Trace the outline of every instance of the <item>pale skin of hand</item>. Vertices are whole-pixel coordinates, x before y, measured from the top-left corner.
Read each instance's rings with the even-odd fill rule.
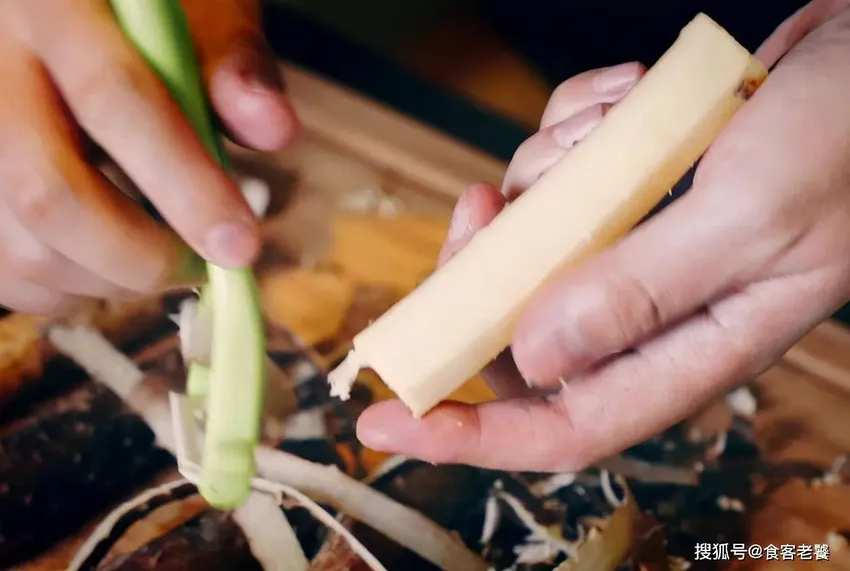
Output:
[[[195,252],[224,268],[250,265],[260,251],[259,225],[233,182],[214,163],[155,74],[124,38],[105,0],[3,0],[0,4],[0,276],[0,304],[24,313],[63,313],[87,298],[128,298],[199,280],[201,263],[187,264]],[[286,145],[298,128],[294,113],[283,96],[279,72],[259,27],[259,0],[184,0],[213,108],[233,141],[256,150],[276,150]],[[92,156],[106,153],[158,210],[175,231],[169,232],[111,184],[94,166]]]
[[[605,252],[550,284],[534,298],[518,324],[511,347],[482,373],[501,400],[475,405],[446,402],[416,421],[398,400],[379,403],[362,413],[357,430],[363,444],[382,451],[406,454],[437,463],[461,463],[508,470],[569,471],[580,469],[657,434],[740,382],[754,377],[778,360],[787,349],[850,298],[850,44],[850,2],[815,1],[784,23],[755,54],[769,67],[782,58],[761,88],[733,119],[698,166],[692,189]],[[575,76],[556,89],[544,114],[540,131],[518,148],[501,190],[482,184],[469,187],[458,202],[441,263],[464,246],[476,231],[487,225],[514,195],[523,191],[599,121],[609,105],[617,103],[644,71],[638,64],[628,64]]]

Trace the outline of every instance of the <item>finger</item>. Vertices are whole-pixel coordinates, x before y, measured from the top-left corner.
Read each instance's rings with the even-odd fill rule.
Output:
[[[232,139],[237,143],[256,150],[269,151],[281,149],[289,143],[297,133],[299,125],[293,109],[284,96],[279,70],[265,42],[255,42],[250,44],[234,44],[232,52],[222,60],[210,80],[210,92],[213,105]]]
[[[266,42],[258,38],[234,41],[229,52],[218,61],[209,80],[209,88],[212,104],[222,121],[230,137],[237,143],[256,150],[271,151],[280,149],[287,145],[297,134],[299,125],[294,111],[283,94],[283,85],[280,75],[280,70]]]
[[[739,293],[717,304],[710,312],[696,316],[631,354],[616,359],[599,370],[566,386],[557,397],[516,401],[493,401],[475,406],[456,403],[442,404],[421,419],[414,419],[399,401],[380,402],[366,410],[358,420],[357,433],[364,445],[381,451],[406,454],[435,463],[461,463],[502,470],[576,471],[645,440],[698,410],[704,403],[739,382],[761,372],[789,348],[799,336],[816,324],[828,310],[811,312],[804,292],[814,293],[807,283],[792,289],[781,283],[770,283],[756,290]]]
[[[511,348],[507,347],[479,373],[498,399],[516,399],[527,398],[538,395],[540,391],[526,383],[519,372],[514,361]]]
[[[17,221],[3,202],[0,202],[0,262],[5,276],[14,276],[29,283],[48,288],[55,288],[70,294],[98,298],[109,298],[129,295],[129,291],[103,278],[80,266],[55,250],[42,243]]]
[[[529,187],[541,176],[563,157],[579,141],[589,134],[602,119],[611,105],[606,103],[593,105],[564,120],[543,129],[522,143],[516,151],[506,172],[502,187],[502,193],[510,202]]]
[[[4,275],[0,283],[0,306],[21,313],[35,315],[65,315],[80,304],[84,302],[84,298],[56,291],[40,285],[13,277]]]
[[[450,226],[449,237],[443,247],[438,260],[438,267],[442,265],[469,242],[477,231],[488,225],[506,205],[505,197],[493,186],[488,184],[477,184],[468,188],[461,196],[456,207]],[[513,359],[510,348],[508,348],[484,369],[480,374],[499,398],[515,398],[531,396],[539,392],[528,386],[519,373]]]
[[[646,67],[636,61],[607,68],[597,69],[582,73],[567,80],[558,86],[553,93],[543,113],[540,128],[544,129],[569,118],[592,106],[605,103],[612,104],[623,98],[645,73]]]
[[[215,163],[157,77],[118,29],[107,3],[95,0],[54,3],[51,18],[43,18],[41,3],[29,2],[22,4],[30,24],[32,42],[53,76],[79,123],[97,143],[107,151],[145,194],[171,226],[197,251],[210,261],[225,267],[241,267],[251,263],[259,252],[260,240],[257,220],[234,184]]]
[[[260,18],[260,1],[254,0],[184,0],[184,5],[198,51],[213,106],[221,119],[229,137],[237,143],[253,149],[267,151],[280,149],[290,142],[297,132],[299,126],[294,111],[283,95],[284,90],[279,66],[262,33]]]
[[[9,214],[26,233],[61,257],[41,251],[40,255],[54,257],[34,264],[36,281],[50,280],[56,277],[42,272],[45,267],[54,267],[52,262],[63,257],[69,261],[59,263],[75,277],[69,285],[82,292],[91,288],[96,292],[107,293],[111,290],[104,281],[92,279],[91,274],[96,274],[118,286],[138,291],[152,291],[171,279],[178,279],[183,258],[174,237],[158,226],[131,200],[113,188],[81,155],[78,134],[70,127],[66,111],[39,62],[20,44],[14,43],[6,38],[0,50],[0,72],[6,80],[0,90],[0,124],[7,128],[0,135],[0,198]],[[70,271],[71,262],[86,268],[88,272]],[[29,272],[34,265],[25,262]]]
[[[459,198],[453,213],[446,240],[438,257],[437,266],[442,266],[457,252],[466,245],[476,232],[491,222],[502,209],[506,203],[505,199],[494,186],[484,183],[469,186]]]

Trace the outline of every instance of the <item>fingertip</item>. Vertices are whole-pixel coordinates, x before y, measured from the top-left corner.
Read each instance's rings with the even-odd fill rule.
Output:
[[[283,95],[265,89],[251,88],[234,80],[222,79],[212,93],[211,97],[219,116],[231,139],[237,143],[253,150],[268,152],[279,150],[287,146],[296,136],[300,130],[300,124],[293,109]]]
[[[505,206],[506,202],[504,197],[494,185],[487,183],[477,183],[468,187],[461,195],[455,207],[446,240],[438,258],[438,266],[442,265],[469,242],[476,232],[489,224]]]
[[[478,183],[470,186],[465,192],[472,208],[474,215],[473,225],[479,230],[487,225],[499,214],[506,204],[506,200],[497,187],[488,183]]]
[[[239,144],[258,151],[274,151],[286,147],[300,131],[300,124],[293,108],[285,97],[277,68],[266,54],[257,54],[255,49],[247,53],[243,46],[216,70],[211,79],[210,96],[214,107],[231,138]]]
[[[593,131],[601,122],[613,105],[609,103],[597,103],[571,117],[546,128],[551,134],[553,142],[562,150],[568,151]]]
[[[45,287],[35,283],[20,280],[6,276],[0,286],[0,306],[7,307],[16,312],[31,315],[45,316],[53,318],[61,318],[72,314],[84,303],[86,298]]]
[[[429,412],[421,419],[414,418],[402,402],[395,400],[376,403],[363,412],[359,418],[356,429],[358,438],[362,444],[375,450],[387,453],[404,454],[435,463],[446,463],[458,461],[466,450],[477,425],[470,417],[471,406],[456,402],[443,402]]]
[[[594,90],[598,93],[622,96],[634,86],[644,74],[646,70],[645,66],[639,62],[635,61],[621,64],[598,70],[593,74],[592,85]]]
[[[580,336],[575,335],[569,336],[566,332],[567,313],[562,302],[556,297],[558,292],[544,291],[542,295],[533,300],[526,311],[519,319],[515,328],[511,347],[517,369],[529,387],[547,390],[560,388],[563,379],[568,378],[580,371],[589,359],[590,353]]]
[[[204,241],[207,259],[218,266],[230,269],[237,269],[251,266],[256,260],[259,255],[262,245],[258,225],[244,220],[222,222],[207,231]]]
[[[397,452],[404,439],[398,437],[409,430],[405,430],[414,420],[405,406],[399,400],[377,402],[364,410],[358,418],[356,426],[356,435],[362,444],[375,450],[386,452]]]
[[[603,103],[616,103],[628,94],[646,72],[646,67],[639,62],[629,62],[609,67],[591,70],[569,78],[555,89],[541,117],[540,128],[543,129],[565,120],[592,105]]]

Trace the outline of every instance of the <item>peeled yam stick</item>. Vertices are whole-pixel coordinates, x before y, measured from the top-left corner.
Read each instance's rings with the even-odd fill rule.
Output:
[[[412,293],[353,339],[353,349],[345,361],[330,375],[332,394],[345,398],[359,368],[372,368],[418,418],[481,370],[509,344],[516,320],[529,299],[553,274],[614,243],[643,218],[702,155],[721,130],[768,74],[762,65],[711,19],[701,13],[683,29],[675,43],[621,102],[613,108],[595,130],[484,229],[477,233],[470,243]]]

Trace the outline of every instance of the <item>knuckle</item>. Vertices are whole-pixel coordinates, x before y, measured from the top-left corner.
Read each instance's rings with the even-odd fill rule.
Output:
[[[6,291],[0,300],[0,304],[14,311],[34,315],[55,315],[63,313],[75,304],[75,297],[31,284],[26,284],[13,291]]]
[[[69,307],[73,304],[74,297],[62,293],[50,291],[34,298],[30,298],[27,302],[30,313],[41,315],[54,315],[63,313]]]
[[[168,280],[169,274],[165,272],[151,272],[145,278],[139,277],[130,287],[131,290],[144,295],[154,295],[162,293],[162,291],[168,288],[169,281]]]
[[[564,395],[557,395],[549,400],[548,407],[556,419],[554,423],[562,428],[558,430],[551,430],[551,424],[539,427],[534,436],[534,441],[539,450],[538,457],[551,459],[546,467],[549,471],[577,471],[583,469],[596,460],[589,436],[582,434],[573,418],[573,413]]]
[[[609,351],[621,350],[653,331],[663,323],[663,316],[661,308],[655,297],[642,281],[632,276],[619,276],[604,286],[590,289],[584,303],[579,305],[578,314],[575,320],[578,335],[585,345]]]
[[[5,257],[7,267],[12,274],[28,282],[43,283],[51,283],[55,277],[55,257],[52,250],[40,244],[32,244],[25,247],[16,247],[10,248]]]
[[[573,98],[575,84],[586,74],[580,74],[567,79],[560,83],[553,91],[549,100],[549,104],[557,104]]]
[[[51,165],[37,166],[33,168],[27,168],[24,164],[23,168],[16,168],[10,180],[5,181],[9,186],[7,201],[8,206],[18,220],[25,226],[31,229],[41,228],[48,224],[58,223],[57,217],[68,212],[67,207],[69,198],[72,194],[70,185],[60,173]]]
[[[131,99],[138,99],[138,94],[145,90],[147,79],[146,72],[131,62],[120,62],[112,65],[101,66],[80,79],[69,91],[69,102],[81,125],[93,132],[100,132],[109,127],[116,129],[131,128],[131,121],[122,110],[127,109],[126,100]]]
[[[504,178],[503,193],[510,200],[526,190],[542,176],[560,159],[566,154],[567,150],[562,148],[552,140],[550,132],[540,131],[526,140],[517,147]]]
[[[516,149],[512,157],[510,165],[515,168],[522,168],[527,161],[534,155],[534,148],[538,139],[536,134],[523,141]]]

